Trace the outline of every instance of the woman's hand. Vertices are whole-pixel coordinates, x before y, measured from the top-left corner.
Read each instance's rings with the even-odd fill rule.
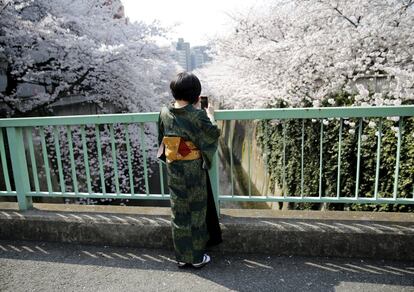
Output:
[[[215,122],[214,115],[214,107],[210,105],[205,109],[208,117],[213,124]]]
[[[193,107],[197,109],[201,109],[201,101],[200,97],[199,97],[197,102],[193,104]]]

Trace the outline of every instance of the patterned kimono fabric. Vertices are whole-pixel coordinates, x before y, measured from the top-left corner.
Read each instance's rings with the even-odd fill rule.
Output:
[[[158,137],[160,145],[164,137],[181,137],[187,141],[191,141],[201,153],[202,159],[188,160],[177,160],[167,163],[168,185],[171,198],[172,220],[172,234],[176,257],[177,261],[188,263],[198,263],[202,261],[207,246],[216,245],[222,241],[221,234],[207,170],[211,165],[212,159],[217,147],[220,130],[208,118],[204,110],[196,109],[190,104],[181,108],[175,108],[171,106],[161,108],[159,120]],[[165,161],[165,155],[159,157]]]

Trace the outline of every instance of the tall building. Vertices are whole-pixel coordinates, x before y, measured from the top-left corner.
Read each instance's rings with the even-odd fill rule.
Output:
[[[204,63],[211,61],[211,59],[206,53],[209,47],[205,46],[198,46],[191,48],[190,44],[189,42],[185,42],[183,38],[178,38],[178,42],[172,43],[175,50],[175,54],[174,55],[176,60],[181,67],[186,71],[191,71],[197,68],[201,68]]]
[[[180,66],[186,71],[191,71],[192,69],[191,62],[191,58],[190,43],[188,42],[184,42],[184,38],[179,38],[177,43],[175,44],[175,48],[177,53],[176,55],[176,59]]]
[[[209,48],[206,46],[197,46],[192,48],[191,47],[192,66],[192,70],[202,67],[203,65],[204,64],[210,61],[211,61],[211,57],[209,57],[207,53],[206,53]]]

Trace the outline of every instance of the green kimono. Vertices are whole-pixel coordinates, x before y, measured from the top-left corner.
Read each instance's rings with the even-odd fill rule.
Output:
[[[202,262],[208,240],[211,245],[221,242],[221,232],[217,220],[213,229],[210,222],[206,222],[206,216],[211,221],[212,216],[217,218],[216,214],[212,215],[211,205],[212,195],[209,183],[207,169],[210,168],[212,159],[217,147],[220,131],[217,126],[211,123],[204,110],[196,109],[190,104],[182,108],[164,107],[160,111],[158,140],[160,145],[164,136],[177,136],[194,143],[201,152],[202,159],[190,160],[180,160],[167,163],[168,183],[171,198],[172,220],[172,235],[177,261],[188,263],[197,263]],[[165,155],[159,158],[165,160]],[[212,232],[215,227],[216,232]]]

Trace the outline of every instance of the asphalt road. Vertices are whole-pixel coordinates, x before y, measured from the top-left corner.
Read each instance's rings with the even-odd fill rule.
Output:
[[[181,270],[176,267],[172,251],[117,247],[92,246],[20,241],[0,241],[0,291],[157,291],[319,291],[414,291],[414,262],[329,258],[299,257],[283,257],[253,254],[223,254],[212,252],[212,263],[200,270],[190,269]]]

